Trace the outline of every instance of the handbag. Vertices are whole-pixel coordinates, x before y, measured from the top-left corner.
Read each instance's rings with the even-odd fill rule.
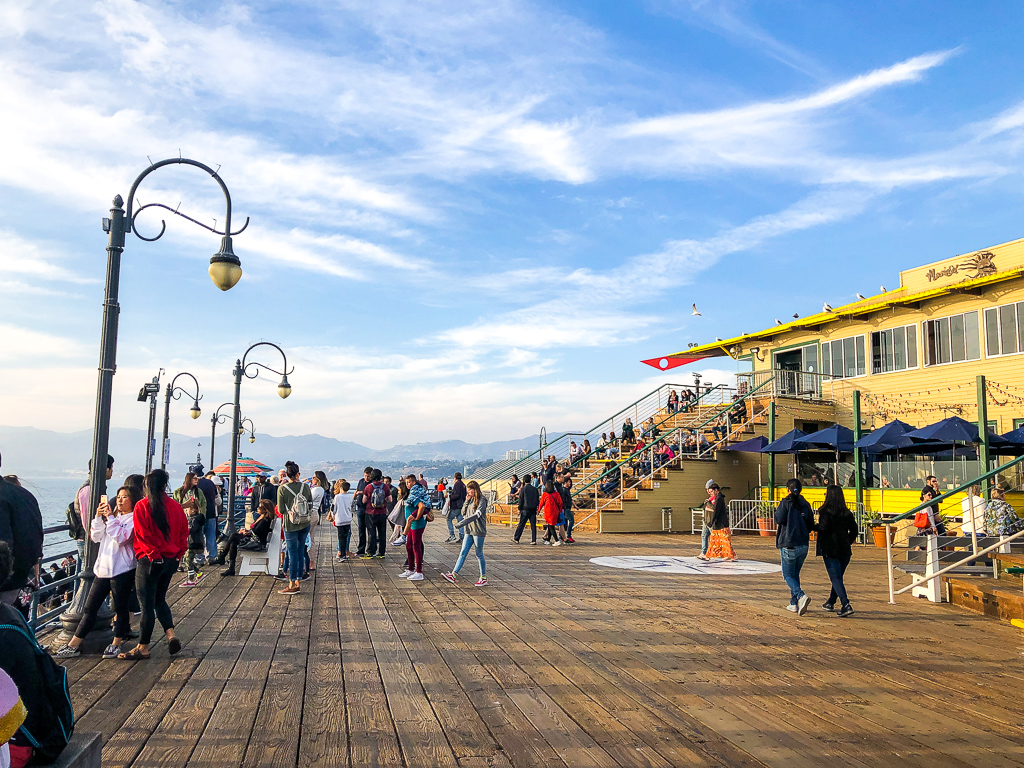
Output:
[[[914,526],[920,529],[932,527],[927,511],[922,510],[915,513],[914,522]]]

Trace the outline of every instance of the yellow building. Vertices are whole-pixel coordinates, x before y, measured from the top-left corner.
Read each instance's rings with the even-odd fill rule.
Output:
[[[826,400],[836,402],[841,422],[850,425],[852,392],[860,389],[867,429],[897,417],[918,427],[955,414],[972,421],[977,418],[976,376],[986,375],[988,386],[988,421],[991,430],[1002,433],[1024,424],[1024,239],[901,272],[897,289],[753,333],[689,349],[666,358],[668,369],[681,362],[723,356],[750,362],[752,386],[774,371],[780,394],[811,400]]]

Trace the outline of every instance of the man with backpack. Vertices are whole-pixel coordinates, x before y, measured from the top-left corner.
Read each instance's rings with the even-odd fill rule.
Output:
[[[540,500],[540,492],[532,482],[534,476],[531,472],[524,477],[523,484],[517,503],[520,516],[519,522],[512,540],[517,545],[528,521],[531,525],[532,537],[531,545],[536,545],[536,522],[537,510]]]
[[[37,642],[21,613],[10,605],[0,604],[0,666],[15,683],[20,698],[28,715],[8,744],[12,764],[50,764],[58,758],[72,736],[74,725],[74,717],[66,670],[55,662]],[[0,541],[0,584],[11,579],[17,559],[6,541]],[[14,484],[4,481],[8,487]]]
[[[449,536],[445,543],[463,542],[464,528],[459,527],[457,536],[455,523],[463,520],[462,511],[467,495],[466,487],[463,482],[461,472],[454,472],[454,482],[449,491],[447,521],[449,532]]]
[[[90,484],[87,480],[79,489],[73,502],[69,506],[66,513],[67,521],[69,528],[69,536],[75,540],[79,555],[78,560],[78,567],[80,572],[85,566],[85,548],[86,528],[91,518],[89,509],[91,488]],[[106,478],[109,482],[113,475],[114,458],[108,454],[107,461]],[[92,466],[92,458],[88,463],[88,470],[91,478]]]
[[[391,496],[391,488],[383,479],[382,470],[373,468],[368,484],[363,487],[363,505],[365,512],[365,524],[369,534],[369,547],[365,554],[361,555],[361,559],[384,558],[386,546],[388,506]]]
[[[361,557],[366,554],[367,525],[365,500],[363,492],[371,480],[374,471],[373,467],[365,467],[363,474],[363,478],[358,481],[352,504],[352,510],[356,523],[358,536],[356,556]]]
[[[43,538],[41,513],[35,497],[26,489],[0,477],[0,541],[6,542],[12,558],[10,569],[0,572],[0,603],[14,605],[21,591],[28,583],[42,557]]]

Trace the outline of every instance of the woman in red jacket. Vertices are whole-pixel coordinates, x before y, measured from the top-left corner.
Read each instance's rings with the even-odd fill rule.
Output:
[[[563,507],[561,495],[555,490],[552,481],[547,481],[544,486],[544,491],[541,497],[537,513],[543,513],[545,522],[545,535],[543,540],[545,544],[551,544],[558,547],[561,543],[557,529],[558,523]]]
[[[137,503],[134,510],[134,547],[138,563],[136,570],[136,588],[142,609],[139,644],[130,651],[119,654],[117,658],[129,660],[148,659],[150,642],[156,618],[160,621],[168,640],[169,653],[173,655],[180,651],[181,643],[175,636],[171,612],[166,600],[167,589],[188,546],[188,521],[181,505],[167,496],[168,474],[160,469],[151,471],[145,478],[146,497]]]

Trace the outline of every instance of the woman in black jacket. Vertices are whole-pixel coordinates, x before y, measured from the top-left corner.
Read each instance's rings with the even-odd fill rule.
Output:
[[[828,611],[834,610],[836,600],[840,600],[840,609],[836,615],[842,617],[850,616],[854,611],[849,601],[844,583],[843,576],[852,556],[852,544],[859,536],[859,528],[853,514],[847,507],[842,489],[835,485],[830,485],[826,491],[825,500],[818,511],[816,556],[822,557],[832,585],[831,594],[822,607]]]

